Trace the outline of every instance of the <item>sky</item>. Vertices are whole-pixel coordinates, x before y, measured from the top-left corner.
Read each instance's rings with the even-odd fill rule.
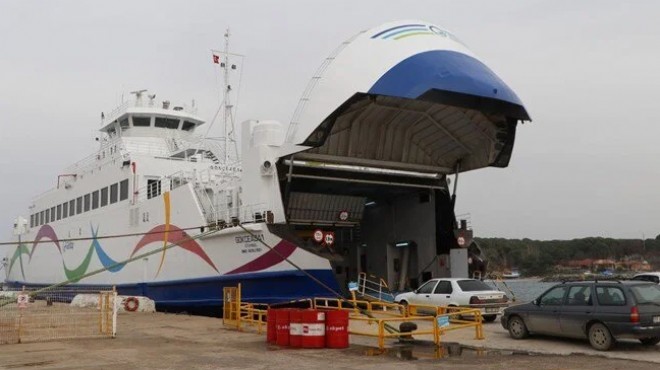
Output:
[[[520,96],[534,122],[519,126],[512,160],[508,168],[478,170],[459,175],[457,213],[469,213],[476,236],[543,239],[569,239],[590,236],[626,238],[654,237],[660,233],[660,111],[658,105],[660,82],[660,52],[656,46],[660,37],[660,1],[413,1],[229,1],[0,1],[0,176],[0,240],[12,240],[12,225],[17,215],[27,216],[27,208],[32,198],[56,185],[57,177],[65,167],[95,152],[101,111],[110,112],[130,91],[145,88],[175,103],[196,101],[200,115],[210,121],[219,104],[220,86],[218,72],[212,63],[210,49],[222,49],[224,29],[231,27],[231,50],[244,55],[236,122],[248,119],[275,119],[287,124],[306,85],[324,58],[340,43],[361,30],[396,19],[419,19],[443,26],[455,34]]]

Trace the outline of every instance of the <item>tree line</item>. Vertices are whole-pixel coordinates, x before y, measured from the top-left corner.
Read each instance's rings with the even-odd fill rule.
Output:
[[[475,238],[488,262],[488,272],[501,272],[516,268],[525,276],[537,276],[552,273],[557,265],[564,265],[572,260],[595,259],[608,259],[619,260],[632,257],[641,258],[649,262],[654,269],[660,270],[660,234],[654,239],[618,239],[598,237],[592,237],[569,240],[553,240],[545,241],[526,239],[482,238]]]

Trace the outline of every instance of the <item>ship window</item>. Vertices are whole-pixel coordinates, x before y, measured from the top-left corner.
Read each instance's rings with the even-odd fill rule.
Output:
[[[30,226],[31,228],[34,227],[34,215],[33,213],[30,217]]]
[[[126,179],[120,182],[120,193],[119,198],[120,196],[120,201],[126,200],[128,197],[128,179]]]
[[[195,127],[195,123],[188,121],[184,121],[182,128],[182,130],[186,131],[190,131]]]
[[[62,218],[67,218],[68,216],[68,202],[64,202],[62,205]]]
[[[178,129],[179,124],[179,120],[177,119],[169,118],[157,117],[155,120],[155,127],[162,128],[174,129]]]
[[[123,118],[119,123],[122,130],[128,129],[129,127],[129,123],[128,118]],[[107,132],[114,134],[114,128],[111,133],[110,130]]]
[[[70,201],[69,202],[69,214],[70,216],[74,216],[76,214],[75,209],[75,199]]]
[[[51,210],[47,209],[45,211],[45,216],[44,223],[49,223],[50,217],[50,211]]]
[[[100,200],[100,206],[102,207],[107,205],[108,203],[108,187],[105,187],[100,190],[101,199]]]
[[[82,197],[78,197],[76,201],[76,214],[81,214],[82,212],[83,206]]]
[[[39,214],[39,225],[43,225],[44,223],[44,211],[41,211]]]
[[[92,193],[92,209],[97,209],[99,206],[99,191],[97,190]]]
[[[134,115],[133,120],[133,126],[136,127],[149,127],[151,124],[151,117],[135,117]]]
[[[148,180],[147,191],[147,198],[150,199],[154,197],[159,196],[161,193],[161,181],[159,180]]]
[[[91,206],[91,198],[90,194],[86,194],[85,196],[84,194],[84,212],[88,212],[90,210]]]
[[[55,213],[56,208],[53,206],[52,208],[51,206],[50,213],[50,221],[53,222],[55,221],[56,211]]]
[[[118,196],[118,184],[115,183],[110,186],[110,203],[113,204],[117,202]]]
[[[57,213],[56,220],[60,220],[61,218],[62,212],[61,214],[62,208],[62,206],[61,205],[57,205],[57,208],[56,215]]]

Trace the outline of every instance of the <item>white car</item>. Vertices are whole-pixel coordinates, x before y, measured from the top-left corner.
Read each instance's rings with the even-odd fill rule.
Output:
[[[656,284],[660,284],[660,272],[647,272],[645,273],[640,273],[635,275],[631,280],[648,281]]]
[[[395,302],[403,305],[414,304],[437,306],[462,306],[481,309],[484,321],[491,322],[508,306],[508,297],[502,292],[493,288],[482,281],[473,279],[461,278],[436,278],[428,281],[414,291],[400,294],[395,297]]]

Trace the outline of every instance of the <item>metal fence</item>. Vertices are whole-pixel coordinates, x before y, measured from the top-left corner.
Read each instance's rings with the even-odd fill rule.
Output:
[[[87,286],[83,288],[71,285],[62,287],[42,289],[0,290],[0,344],[35,342],[66,339],[114,337],[116,333],[117,313],[117,292],[107,288],[94,289]]]

